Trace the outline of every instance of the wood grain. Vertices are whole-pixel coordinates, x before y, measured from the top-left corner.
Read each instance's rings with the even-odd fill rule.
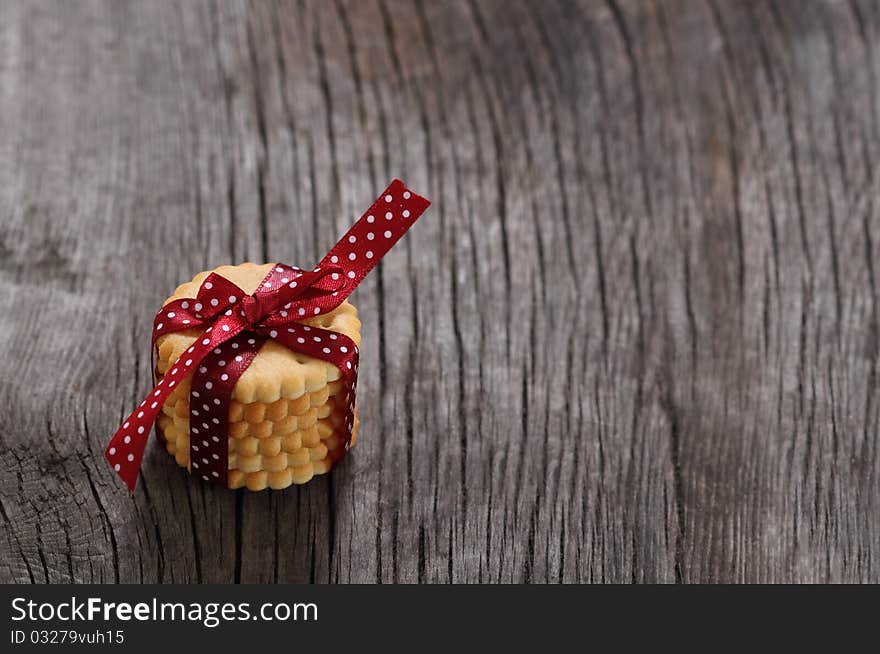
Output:
[[[880,582],[878,251],[880,10],[874,2],[562,0],[211,2],[9,1],[0,4],[0,561],[1,582]],[[153,313],[176,284],[211,266],[249,260],[307,264],[318,259],[393,175],[434,200],[432,210],[354,294],[364,325],[360,394],[362,426],[358,447],[333,475],[280,493],[229,492],[186,478],[155,445],[149,447],[138,492],[130,496],[99,456],[108,436],[149,387],[149,331]]]

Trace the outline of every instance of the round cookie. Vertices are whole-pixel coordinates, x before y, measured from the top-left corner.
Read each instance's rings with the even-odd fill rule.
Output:
[[[230,488],[246,487],[251,490],[280,489],[309,481],[314,475],[328,472],[345,453],[344,421],[347,398],[339,370],[333,364],[294,352],[274,341],[268,339],[235,385],[229,411],[228,484]],[[168,451],[180,466],[189,468],[189,408],[191,375],[180,383],[164,405],[157,424]],[[213,271],[227,278],[247,293],[252,293],[274,265],[245,263],[237,266],[224,266],[200,273],[190,282],[182,284],[164,304],[178,299],[195,297],[203,280]],[[360,347],[360,324],[355,307],[346,300],[333,311],[300,322],[346,334]],[[157,339],[157,374],[163,375],[204,330],[196,328],[164,335]],[[355,407],[355,421],[350,445],[354,445],[358,424]]]

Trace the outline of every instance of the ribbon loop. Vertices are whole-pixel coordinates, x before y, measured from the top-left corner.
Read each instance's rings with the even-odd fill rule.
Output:
[[[173,301],[163,306],[155,317],[152,342],[155,346],[156,339],[165,334],[187,329],[196,328],[212,322],[218,316],[230,311],[230,308],[245,297],[245,292],[232,282],[216,273],[211,273],[201,284],[196,294],[196,298],[186,298]]]
[[[217,273],[211,272],[201,284],[197,293],[196,303],[194,307],[197,317],[211,318],[225,312],[243,296],[243,291],[234,283]]]
[[[229,408],[236,382],[253,360],[266,339],[274,339],[291,350],[332,363],[339,369],[346,393],[337,400],[347,407],[344,423],[346,451],[352,438],[359,353],[356,344],[345,334],[304,324],[303,320],[335,310],[431,203],[408,190],[400,180],[395,180],[314,269],[308,271],[276,263],[251,295],[218,273],[212,272],[202,282],[194,298],[175,300],[162,307],[154,321],[152,344],[163,334],[207,326],[204,331],[159,380],[151,392],[114,434],[104,455],[129,488],[133,491],[150,429],[176,387],[192,374],[189,399],[190,461],[191,471],[206,480],[227,485]]]
[[[263,289],[278,288],[275,293],[267,293],[258,289],[257,295],[270,295],[274,306],[271,312],[261,320],[261,324],[268,325],[284,324],[300,319],[331,311],[341,304],[347,294],[343,294],[346,284],[345,272],[340,266],[332,265],[307,272],[290,270],[282,264],[278,264],[263,283]],[[267,282],[270,286],[264,287]]]

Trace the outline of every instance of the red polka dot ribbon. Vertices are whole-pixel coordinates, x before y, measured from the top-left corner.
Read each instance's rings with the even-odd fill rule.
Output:
[[[408,189],[399,179],[393,182],[311,272],[277,263],[252,295],[246,295],[236,284],[213,272],[202,283],[195,298],[179,299],[165,305],[155,317],[152,339],[154,348],[158,337],[181,330],[205,327],[203,334],[176,360],[140,405],[129,415],[108,443],[105,457],[129,488],[133,491],[151,428],[176,385],[192,374],[189,409],[191,471],[205,480],[227,485],[229,408],[234,386],[267,339],[273,339],[294,351],[332,363],[340,370],[347,396],[346,450],[353,430],[355,394],[359,352],[353,341],[343,334],[303,324],[300,320],[326,313],[338,307],[431,203]]]

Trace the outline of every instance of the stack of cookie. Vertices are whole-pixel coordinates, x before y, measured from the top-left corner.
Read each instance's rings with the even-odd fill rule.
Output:
[[[328,472],[345,453],[345,411],[347,396],[338,368],[330,363],[294,352],[272,340],[267,340],[235,385],[229,410],[228,459],[228,484],[230,488],[246,487],[251,490],[278,489],[307,482],[315,475]],[[167,449],[181,467],[190,467],[189,419],[191,414],[189,376],[177,386],[165,403],[157,424]],[[196,295],[200,285],[210,272],[215,272],[232,281],[247,293],[252,293],[274,264],[247,263],[237,266],[224,266],[198,274],[192,281],[181,285],[165,303]],[[301,321],[306,324],[345,334],[360,346],[360,324],[355,307],[347,301],[331,312]],[[158,352],[156,370],[160,378],[201,334],[202,329],[190,329],[163,335],[156,342]],[[356,440],[357,422],[356,418],[351,444]]]

